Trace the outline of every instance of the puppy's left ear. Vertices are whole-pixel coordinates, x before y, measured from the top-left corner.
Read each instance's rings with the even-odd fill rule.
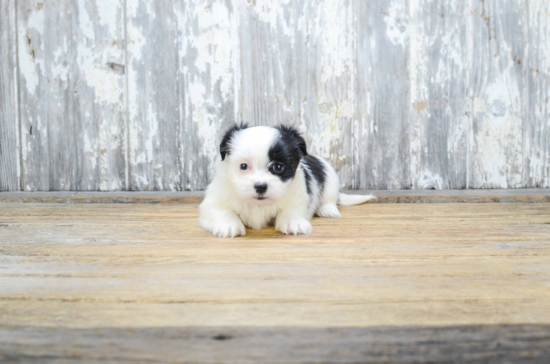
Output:
[[[221,158],[222,162],[224,160],[226,155],[230,153],[230,143],[235,134],[239,131],[247,128],[249,126],[246,124],[242,124],[240,125],[236,124],[227,131],[222,139],[220,146],[220,150]]]
[[[307,146],[305,141],[303,137],[299,134],[297,135],[298,141],[298,147],[301,153],[302,153],[302,157],[306,156],[308,155],[307,150]]]
[[[308,155],[307,150],[307,145],[304,139],[299,132],[295,127],[283,125],[280,125],[275,128],[280,131],[282,138],[286,140],[301,154],[300,157],[301,158]]]

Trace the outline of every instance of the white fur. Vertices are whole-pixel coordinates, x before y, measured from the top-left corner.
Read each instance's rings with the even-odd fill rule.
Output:
[[[319,217],[341,217],[336,205],[339,201],[344,204],[360,203],[375,198],[371,196],[346,195],[339,192],[339,183],[337,174],[326,161],[322,160],[326,178],[322,195],[315,179],[311,185],[311,196],[307,191],[306,178],[304,170],[309,167],[302,161],[298,167],[294,178],[284,182],[268,170],[269,164],[268,152],[280,136],[278,129],[268,127],[253,127],[237,131],[231,141],[231,151],[224,160],[217,162],[215,176],[206,191],[206,196],[200,207],[199,225],[210,231],[213,235],[225,238],[246,235],[245,226],[256,230],[274,224],[276,229],[286,234],[310,234],[312,230],[310,221],[315,212]],[[268,184],[265,200],[259,200],[253,185],[260,182]],[[244,171],[239,168],[243,162],[250,167]]]
[[[339,200],[338,204],[341,205],[354,205],[363,203],[372,200],[376,199],[376,197],[371,195],[350,195],[342,193],[341,192],[339,196]]]

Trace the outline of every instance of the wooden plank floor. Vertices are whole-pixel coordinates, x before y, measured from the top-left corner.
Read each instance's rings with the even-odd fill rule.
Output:
[[[341,208],[343,219],[314,219],[312,236],[284,236],[273,229],[247,230],[247,237],[230,240],[214,238],[196,226],[197,204],[65,204],[1,203],[0,208],[0,362],[199,362],[484,362],[550,362],[550,203],[524,204],[371,204]]]

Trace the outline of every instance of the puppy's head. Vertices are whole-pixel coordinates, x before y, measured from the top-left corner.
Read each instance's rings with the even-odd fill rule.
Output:
[[[261,126],[249,128],[245,125],[232,127],[223,137],[220,147],[221,158],[226,172],[235,190],[241,199],[257,205],[265,205],[277,202],[284,196],[290,183],[293,179],[302,157],[307,155],[306,143],[295,128],[286,126],[270,127]]]

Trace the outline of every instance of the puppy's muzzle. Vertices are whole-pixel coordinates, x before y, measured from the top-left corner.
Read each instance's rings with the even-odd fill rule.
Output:
[[[254,186],[255,189],[258,194],[260,195],[264,194],[267,190],[268,186],[267,187],[267,183],[256,183]]]

